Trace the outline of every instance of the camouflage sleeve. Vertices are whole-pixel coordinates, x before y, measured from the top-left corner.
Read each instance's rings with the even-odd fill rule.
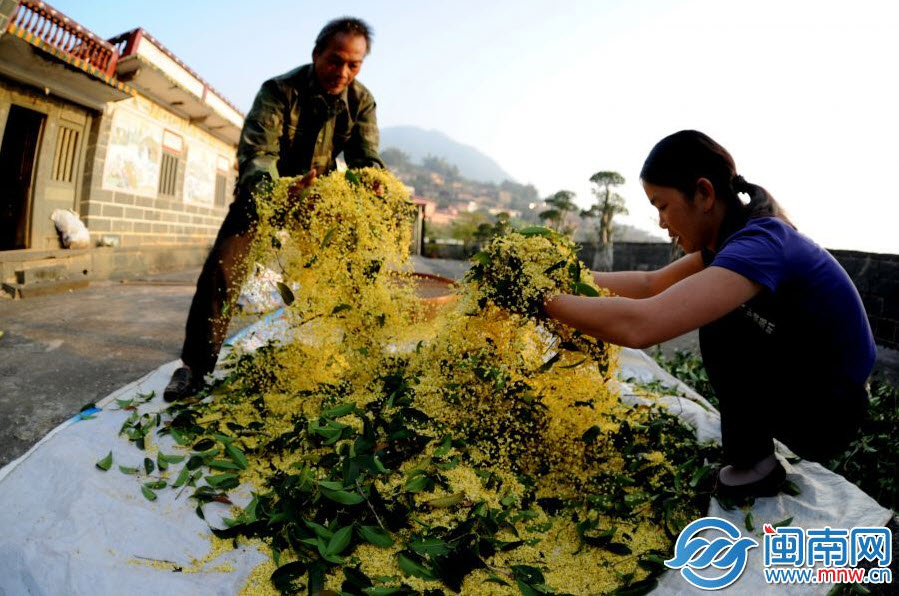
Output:
[[[283,92],[274,81],[267,81],[262,85],[244,122],[237,150],[239,169],[238,188],[239,192],[252,191],[263,179],[278,180],[278,161],[280,153],[280,139],[282,135],[283,117],[287,100]]]
[[[344,149],[344,154],[348,167],[357,168],[370,166],[384,168],[385,166],[379,155],[379,133],[376,115],[376,105],[373,98],[369,97],[365,103],[361,106],[350,137]]]

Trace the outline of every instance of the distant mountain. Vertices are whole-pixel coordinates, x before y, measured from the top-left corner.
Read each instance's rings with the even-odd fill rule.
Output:
[[[380,145],[382,149],[393,147],[399,149],[408,155],[413,162],[421,163],[422,159],[429,155],[441,158],[458,167],[460,174],[464,177],[475,181],[496,183],[514,179],[491,158],[474,147],[457,142],[441,132],[434,130],[426,130],[412,126],[394,126],[381,128],[380,133]]]

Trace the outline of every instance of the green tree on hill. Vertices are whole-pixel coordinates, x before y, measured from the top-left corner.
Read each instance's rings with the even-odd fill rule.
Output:
[[[611,271],[613,267],[613,219],[616,214],[627,214],[624,198],[615,192],[614,188],[625,183],[624,177],[616,171],[599,171],[591,176],[590,181],[597,186],[592,191],[597,200],[588,210],[581,212],[582,217],[595,219],[597,223],[597,245],[591,268],[597,271]]]
[[[570,224],[569,214],[578,212],[577,206],[574,202],[575,192],[567,190],[560,190],[543,201],[549,207],[539,214],[540,219],[544,221],[547,226],[560,233],[568,235],[572,234],[576,228],[576,225]]]

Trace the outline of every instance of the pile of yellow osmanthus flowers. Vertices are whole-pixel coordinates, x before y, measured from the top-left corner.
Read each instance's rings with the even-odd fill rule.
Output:
[[[260,222],[252,259],[281,271],[286,305],[282,338],[251,353],[235,354],[227,376],[211,389],[212,398],[171,408],[164,432],[175,432],[197,470],[231,454],[233,479],[204,484],[197,474],[188,477],[198,503],[227,500],[227,487],[252,485],[252,502],[235,511],[227,529],[214,531],[219,538],[265,543],[273,558],[254,572],[245,589],[248,594],[327,590],[347,594],[550,593],[594,594],[651,588],[678,530],[701,513],[709,490],[699,469],[709,454],[674,417],[649,407],[627,407],[619,401],[615,381],[616,349],[545,320],[540,312],[545,297],[562,292],[600,294],[570,241],[540,228],[500,235],[477,256],[455,299],[431,318],[424,315],[407,272],[412,210],[407,189],[387,171],[367,168],[321,177],[299,198],[288,197],[289,178],[279,181],[259,199]]]

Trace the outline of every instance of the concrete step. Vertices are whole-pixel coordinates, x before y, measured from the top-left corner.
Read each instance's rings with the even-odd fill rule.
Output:
[[[66,279],[64,280],[59,280],[35,282],[25,284],[21,283],[2,283],[2,290],[14,299],[22,299],[62,293],[85,288],[89,286],[89,281],[85,279]]]
[[[16,270],[16,283],[25,285],[42,282],[64,280],[69,276],[68,268],[66,264],[57,263],[51,265],[33,266],[29,266]]]
[[[76,276],[76,274],[87,275],[92,271],[91,255],[85,251],[72,251],[51,255],[44,251],[20,250],[16,251],[0,251],[0,281],[12,283],[27,283],[31,281],[43,281],[55,279],[63,279]],[[59,268],[63,268],[63,273],[59,275]]]

